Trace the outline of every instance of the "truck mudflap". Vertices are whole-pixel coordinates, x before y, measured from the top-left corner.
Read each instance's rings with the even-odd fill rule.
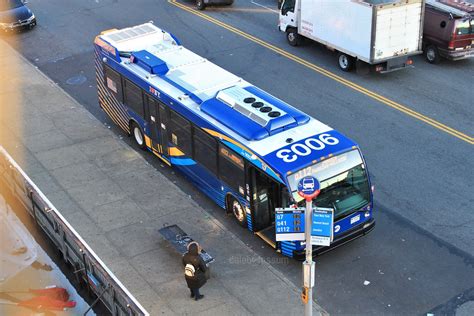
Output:
[[[408,68],[414,68],[413,63],[411,56],[401,56],[403,57],[393,58],[388,60],[382,63],[374,65],[374,70],[377,72],[382,73],[386,73],[395,71]]]
[[[370,220],[358,226],[357,226],[350,230],[339,236],[333,241],[329,247],[317,246],[313,246],[313,257],[324,253],[334,249],[367,234],[373,230],[375,226],[375,219],[371,218]],[[293,251],[293,257],[298,260],[305,260],[305,250],[303,249],[301,250],[297,250]]]

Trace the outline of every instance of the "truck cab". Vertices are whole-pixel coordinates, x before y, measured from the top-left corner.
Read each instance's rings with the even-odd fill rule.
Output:
[[[466,2],[447,0],[427,0],[425,10],[424,30],[423,39],[423,49],[426,60],[430,63],[436,64],[443,58],[450,60],[459,60],[474,57],[474,4]]]
[[[300,45],[301,38],[297,31],[297,22],[296,9],[295,11],[296,5],[296,0],[282,0],[279,4],[280,13],[279,16],[279,24],[278,24],[280,32],[286,32],[288,41],[290,45],[295,46]]]

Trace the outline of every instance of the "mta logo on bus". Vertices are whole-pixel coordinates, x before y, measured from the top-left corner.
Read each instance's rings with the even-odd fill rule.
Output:
[[[160,98],[160,92],[151,86],[149,88],[150,93],[159,98]]]

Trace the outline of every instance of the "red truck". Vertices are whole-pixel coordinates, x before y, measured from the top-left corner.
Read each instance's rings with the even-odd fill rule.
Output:
[[[451,60],[457,60],[474,57],[474,4],[466,1],[454,0],[426,0],[423,37],[423,50],[427,61],[434,64],[439,62],[442,57]]]

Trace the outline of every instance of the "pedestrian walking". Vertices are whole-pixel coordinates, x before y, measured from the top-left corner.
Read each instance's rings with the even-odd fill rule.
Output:
[[[191,293],[190,297],[195,299],[196,301],[204,297],[204,295],[200,294],[199,289],[205,284],[207,280],[205,275],[207,268],[205,263],[200,255],[200,248],[198,242],[192,242],[187,246],[188,251],[183,257],[182,262],[185,269],[185,277],[189,290],[190,288]]]

